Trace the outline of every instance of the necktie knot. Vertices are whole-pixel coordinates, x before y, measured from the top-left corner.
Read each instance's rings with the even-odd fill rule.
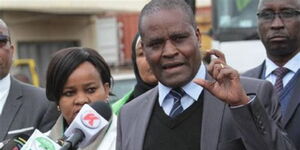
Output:
[[[273,71],[273,74],[278,78],[283,78],[290,70],[287,68],[283,67],[279,67]]]
[[[177,89],[172,89],[170,92],[170,93],[175,99],[179,99],[180,100],[183,96],[185,94],[184,90],[180,88],[175,88]]]

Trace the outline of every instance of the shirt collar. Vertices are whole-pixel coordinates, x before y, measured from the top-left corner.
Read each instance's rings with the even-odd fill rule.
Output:
[[[10,78],[10,74],[9,74],[1,80],[0,81],[0,93],[4,92],[5,91],[10,88],[11,81]]]
[[[193,82],[193,79],[192,81],[188,83],[182,87],[181,87],[185,92],[188,95],[193,99],[196,101],[198,100],[199,96],[204,88]],[[159,82],[158,84],[159,92],[159,102],[161,106],[163,102],[163,101],[172,89],[172,88],[166,86]],[[203,62],[202,62],[198,71],[194,78],[194,79],[197,78],[205,79],[206,71],[205,64],[204,66]]]
[[[287,68],[294,73],[296,73],[300,68],[299,61],[300,63],[300,53],[298,52],[295,56],[286,63],[283,67]],[[277,66],[273,61],[268,58],[266,58],[266,69],[265,76],[266,78],[271,75],[272,72],[280,66]]]

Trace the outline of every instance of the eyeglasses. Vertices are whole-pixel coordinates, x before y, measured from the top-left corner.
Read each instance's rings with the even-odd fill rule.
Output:
[[[258,18],[266,21],[272,21],[275,17],[276,15],[280,16],[278,17],[283,20],[293,18],[299,15],[300,15],[300,10],[295,10],[289,9],[291,10],[285,10],[275,13],[277,12],[270,11],[266,11],[258,12],[257,14]]]
[[[0,35],[0,47],[2,47],[6,45],[9,40],[10,42],[9,36],[4,35]]]

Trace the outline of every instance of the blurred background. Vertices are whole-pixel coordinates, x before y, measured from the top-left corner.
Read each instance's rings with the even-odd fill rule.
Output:
[[[97,50],[105,59],[111,67],[115,81],[113,93],[117,96],[112,99],[117,99],[121,97],[133,87],[135,80],[132,70],[131,61],[131,42],[137,31],[139,12],[149,0],[0,0],[0,17],[8,24],[11,34],[12,42],[16,50],[14,62],[13,74],[22,81],[30,83],[36,86],[45,87],[45,76],[47,67],[52,54],[56,51],[62,48],[74,46],[78,46],[89,47]],[[226,55],[228,63],[242,72],[260,63],[265,56],[263,47],[259,41],[256,31],[256,9],[258,0],[186,0],[194,10],[197,24],[202,34],[201,52],[214,48],[222,50]],[[256,56],[251,59],[251,55]]]

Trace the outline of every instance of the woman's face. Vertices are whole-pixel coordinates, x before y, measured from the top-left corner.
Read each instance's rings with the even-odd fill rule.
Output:
[[[63,92],[59,101],[59,105],[62,115],[69,125],[70,124],[76,116],[84,104],[88,104],[92,102],[99,101],[105,101],[108,99],[110,87],[109,89],[109,83],[103,83],[101,79],[101,77],[96,68],[89,62],[85,62],[81,64],[71,73],[71,74],[68,78],[68,79],[63,89]]]
[[[156,78],[152,72],[148,63],[146,60],[146,56],[145,58],[141,44],[141,40],[139,40],[137,45],[136,48],[136,61],[139,73],[142,80],[147,83],[151,85],[153,85],[157,83],[158,82]]]

